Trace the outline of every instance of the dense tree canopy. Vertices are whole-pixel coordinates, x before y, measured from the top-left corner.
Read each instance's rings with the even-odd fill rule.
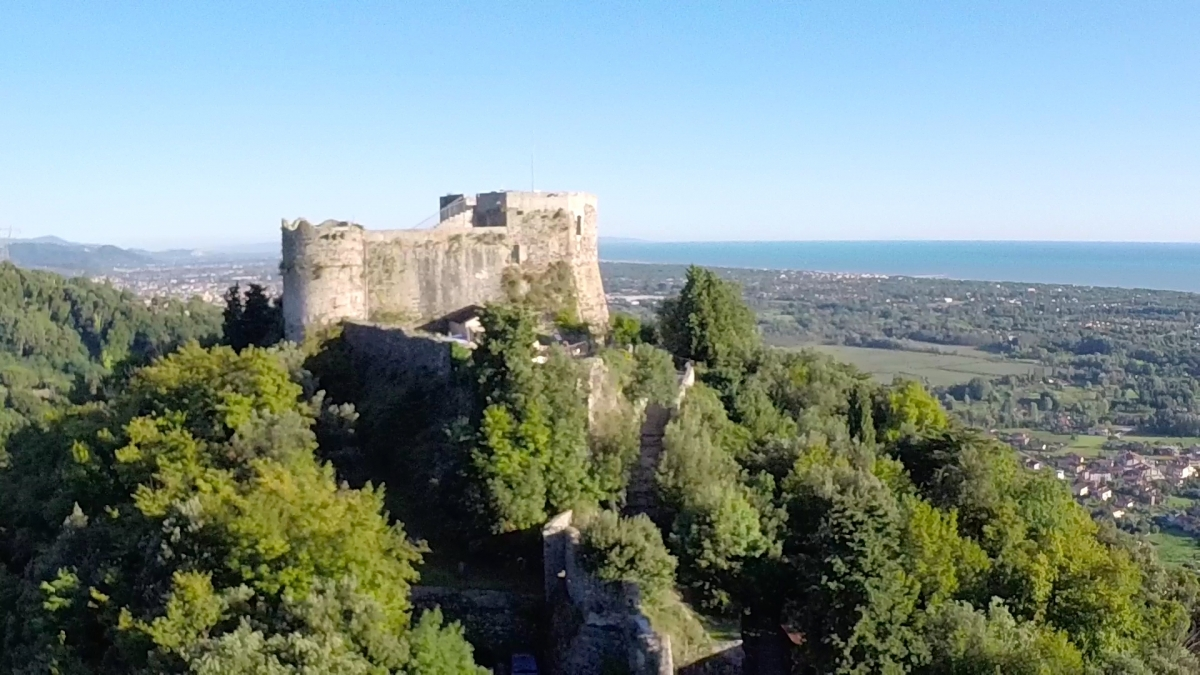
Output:
[[[650,519],[643,515],[625,519],[613,511],[606,510],[587,521],[582,533],[581,556],[583,564],[594,571],[598,579],[608,582],[634,582],[646,594],[657,594],[674,589],[676,561],[666,549],[660,533]]]
[[[1093,521],[1056,478],[1024,469],[1010,449],[955,422],[937,397],[915,380],[879,385],[853,368],[814,353],[764,348],[738,288],[694,267],[679,297],[663,305],[660,336],[619,320],[620,340],[593,360],[575,358],[546,339],[547,328],[528,305],[494,305],[483,312],[484,335],[468,357],[463,349],[439,394],[457,421],[430,416],[431,430],[381,422],[429,398],[428,389],[379,394],[358,410],[347,400],[380,383],[366,376],[326,377],[355,363],[331,341],[306,363],[324,365],[320,383],[339,393],[330,409],[294,347],[265,350],[243,337],[238,349],[189,345],[142,368],[112,369],[103,360],[142,354],[114,328],[109,347],[85,348],[78,369],[97,375],[93,389],[71,385],[74,404],[61,396],[8,439],[9,459],[0,476],[0,672],[335,672],[468,673],[476,670],[461,630],[435,611],[413,618],[409,595],[423,553],[384,512],[384,492],[366,481],[356,490],[336,479],[352,464],[369,478],[375,465],[347,457],[357,415],[371,419],[375,453],[403,456],[407,442],[436,437],[423,497],[464,522],[431,524],[481,543],[537,528],[558,510],[576,509],[583,524],[582,559],[602,581],[638,584],[653,622],[681,596],[708,613],[789,631],[796,673],[1080,673],[1192,673],[1200,669],[1193,653],[1200,586],[1191,571],[1163,567],[1145,542]],[[41,343],[25,332],[0,333],[18,359],[54,353],[58,342],[87,345],[82,328]],[[646,516],[621,513],[634,480],[651,492]],[[659,449],[645,429],[648,409],[670,412]],[[698,381],[680,401],[676,362],[694,360]],[[963,396],[991,400],[999,386],[981,379],[963,385]],[[227,337],[237,333],[249,312],[240,295],[227,316]],[[165,331],[146,358],[169,352],[187,330]],[[1082,345],[1089,358],[1106,358],[1126,348],[1102,341]],[[688,630],[704,632],[688,610],[673,614]],[[69,357],[49,370],[74,373]],[[24,313],[41,317],[42,305],[27,302]]]
[[[314,414],[287,355],[248,347],[239,354],[225,347],[206,350],[194,344],[132,374],[113,400],[65,409],[43,424],[24,430],[10,442],[11,466],[0,474],[0,672],[126,673],[131,672],[372,672],[475,673],[468,647],[457,628],[441,626],[441,616],[428,615],[412,627],[408,594],[422,553],[383,512],[381,490],[338,487],[332,468],[315,461]]]
[[[485,336],[474,352],[470,366],[476,380],[478,418],[472,424],[470,472],[472,476],[471,499],[484,526],[497,534],[538,526],[555,512],[597,502],[597,486],[589,467],[586,383],[579,366],[558,348],[546,349],[543,355],[537,347],[536,315],[519,305],[497,305],[488,308],[481,317]]]
[[[142,301],[131,294],[82,279],[66,279],[50,273],[24,270],[0,262],[0,442],[28,420],[37,418],[70,396],[83,400],[95,394],[105,376],[114,370],[145,362],[189,340],[210,340],[216,337],[220,326],[219,310],[199,301],[181,302],[173,300]]]
[[[251,283],[245,292],[236,284],[226,291],[222,327],[224,342],[239,351],[249,346],[270,347],[283,339],[283,325],[281,299],[268,297],[264,286]]]
[[[703,359],[708,365],[668,428],[658,482],[670,519],[663,524],[679,567],[677,580],[692,599],[719,612],[738,609],[769,625],[777,621],[802,637],[795,653],[797,672],[831,673],[1058,672],[1193,672],[1200,664],[1183,646],[1195,609],[1196,581],[1186,572],[1162,569],[1145,544],[1098,526],[1053,476],[1024,470],[1010,448],[954,425],[938,400],[916,381],[902,381],[883,388],[851,370],[814,355],[764,350],[749,333],[715,352],[740,355],[737,360]],[[696,357],[695,341],[673,342],[683,355]],[[685,300],[665,303],[667,316]],[[986,383],[972,383],[977,394]]]
[[[734,366],[746,357],[757,341],[756,319],[749,307],[741,300],[741,288],[706,269],[693,266],[688,269],[686,282],[678,297],[665,301],[659,313],[663,345],[678,356],[717,367]]]

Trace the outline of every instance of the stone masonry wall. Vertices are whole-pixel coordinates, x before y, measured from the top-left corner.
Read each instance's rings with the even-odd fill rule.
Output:
[[[282,227],[282,271],[284,287],[283,311],[286,337],[298,341],[303,338],[305,327],[337,320],[365,320],[368,314],[363,272],[364,262],[364,232],[361,226],[343,222],[327,221],[315,226],[302,219],[292,222],[284,221]]]
[[[579,530],[571,525],[572,513],[568,511],[553,518],[543,529],[543,559],[546,601],[552,612],[550,646],[547,651],[548,671],[551,675],[599,675],[615,667],[635,675],[671,675],[674,671],[669,637],[653,630],[648,619],[640,610],[640,593],[634,584],[615,585],[601,582],[581,566],[577,552],[581,536]]]
[[[415,383],[435,383],[448,381],[451,375],[452,363],[452,342],[440,336],[407,332],[402,329],[355,322],[343,323],[342,337],[350,348],[356,369],[372,381],[387,382],[397,385],[411,385]]]
[[[474,648],[477,662],[488,664],[502,662],[512,652],[537,652],[544,627],[542,620],[543,601],[541,597],[506,591],[419,586],[413,586],[411,598],[417,617],[422,611],[440,607],[446,620],[458,621],[463,625],[465,636]]]
[[[598,238],[596,197],[585,193],[498,192],[477,195],[477,204],[469,211],[443,211],[441,222],[429,230],[368,231],[354,224],[330,220],[315,226],[303,220],[283,223],[283,258],[285,334],[290,340],[302,340],[307,327],[351,319],[405,326],[421,325],[473,304],[483,304],[503,298],[505,272],[513,267],[525,274],[539,274],[555,263],[566,262],[570,269],[580,318],[602,332],[607,326],[608,312],[598,266]]]
[[[511,251],[510,238],[505,228],[476,228],[471,230],[393,231],[366,232],[366,284],[370,319],[376,322],[409,325],[441,317],[457,309],[501,298],[503,272],[509,264]]]

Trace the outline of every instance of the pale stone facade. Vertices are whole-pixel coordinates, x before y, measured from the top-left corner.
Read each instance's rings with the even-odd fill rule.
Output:
[[[463,307],[501,299],[505,295],[504,280],[506,270],[537,274],[560,262],[568,265],[580,319],[601,331],[607,326],[608,312],[598,266],[596,196],[577,192],[509,192],[443,196],[437,223],[428,229],[372,231],[353,223],[326,221],[316,226],[302,219],[282,224],[285,335],[292,340],[301,340],[307,328],[346,320],[413,326],[439,319]]]

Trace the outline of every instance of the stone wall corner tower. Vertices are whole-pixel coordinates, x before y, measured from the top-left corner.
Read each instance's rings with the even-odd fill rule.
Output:
[[[567,268],[579,318],[601,333],[607,328],[608,312],[598,265],[598,213],[596,196],[580,192],[528,192],[506,191],[469,195],[447,195],[439,199],[439,213],[427,221],[429,226],[405,230],[371,231],[351,223],[330,220],[314,226],[302,219],[282,224],[283,308],[286,338],[301,341],[307,328],[349,320],[408,326],[426,325],[462,308],[506,298],[505,279],[516,275],[528,278]]]
[[[282,241],[283,313],[285,337],[298,341],[302,340],[307,327],[334,323],[344,320],[364,320],[368,318],[364,269],[364,231],[361,226],[347,222],[327,221],[315,226],[302,218],[291,222],[284,220],[282,224]]]

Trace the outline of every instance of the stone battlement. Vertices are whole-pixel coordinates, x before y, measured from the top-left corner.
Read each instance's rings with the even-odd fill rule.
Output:
[[[596,196],[579,192],[503,192],[442,196],[438,215],[429,229],[368,231],[356,223],[328,220],[316,225],[302,219],[282,222],[283,307],[286,338],[300,341],[308,328],[349,320],[411,326],[434,322],[461,308],[503,299],[512,289],[505,284],[547,274],[552,268],[564,266],[570,272],[554,283],[570,279],[573,289],[554,289],[572,295],[581,320],[602,331],[607,324],[608,313],[598,267]]]

